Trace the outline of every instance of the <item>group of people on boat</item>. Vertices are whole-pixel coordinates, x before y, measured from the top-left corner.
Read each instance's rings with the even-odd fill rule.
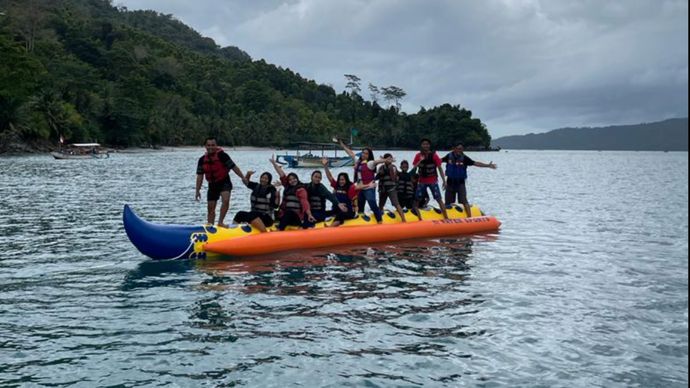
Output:
[[[408,161],[402,160],[398,169],[394,156],[388,153],[377,159],[371,147],[363,149],[359,156],[340,140],[340,145],[355,162],[353,180],[348,173],[342,172],[336,178],[329,168],[328,160],[323,160],[324,171],[331,189],[323,184],[323,173],[319,169],[313,172],[309,183],[302,183],[296,173],[287,174],[273,156],[270,161],[279,177],[279,181],[274,183],[272,173],[262,172],[258,182],[251,181],[255,171],[242,172],[229,155],[219,147],[215,138],[210,137],[205,140],[206,153],[197,162],[196,201],[200,200],[203,180],[207,179],[208,224],[215,224],[217,201],[222,201],[218,225],[223,226],[228,212],[233,185],[229,173],[233,171],[250,191],[251,210],[238,212],[234,218],[234,223],[246,223],[263,232],[277,223],[277,230],[284,230],[289,226],[308,228],[314,227],[317,223],[332,219],[328,226],[336,227],[364,212],[367,204],[379,224],[383,222],[383,210],[389,199],[403,222],[407,222],[406,210],[410,210],[421,221],[423,216],[419,209],[425,207],[432,197],[438,204],[444,217],[448,218],[446,204],[461,203],[468,217],[472,216],[466,190],[467,168],[473,166],[495,169],[495,164],[475,161],[465,155],[463,145],[458,143],[452,151],[442,158],[433,150],[431,141],[425,138],[421,142],[420,150],[413,159],[412,170]],[[441,186],[445,192],[445,196],[441,196]],[[333,205],[329,211],[328,203]],[[283,188],[281,196],[279,187]]]

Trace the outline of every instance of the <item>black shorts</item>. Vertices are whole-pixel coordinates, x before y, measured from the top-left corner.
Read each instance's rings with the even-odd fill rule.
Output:
[[[447,188],[446,193],[446,200],[447,204],[452,204],[456,202],[462,204],[467,203],[467,194],[465,180],[453,180],[449,179]]]
[[[227,180],[219,182],[209,182],[208,186],[207,195],[207,201],[217,201],[221,196],[221,192],[232,192],[233,186],[229,178]]]
[[[412,209],[414,206],[415,199],[413,198],[399,198],[399,202],[402,208],[408,209]]]
[[[236,223],[246,223],[248,224],[258,218],[261,220],[266,227],[270,227],[274,224],[274,220],[272,219],[270,215],[263,213],[255,211],[251,211],[247,212],[245,211],[241,211],[236,214],[234,221]]]

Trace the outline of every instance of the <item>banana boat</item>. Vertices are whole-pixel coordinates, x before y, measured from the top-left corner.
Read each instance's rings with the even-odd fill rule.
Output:
[[[423,239],[497,231],[501,224],[495,217],[484,215],[478,207],[472,205],[472,213],[482,216],[468,218],[461,206],[452,206],[447,210],[449,219],[444,221],[441,209],[429,208],[421,210],[423,221],[419,221],[410,211],[407,223],[402,223],[398,214],[390,211],[385,212],[383,223],[379,225],[370,215],[361,215],[336,228],[327,227],[328,222],[317,224],[315,228],[278,231],[274,229],[267,233],[261,233],[248,225],[231,225],[227,228],[209,225],[190,226],[184,225],[164,225],[151,223],[139,217],[129,206],[125,205],[123,213],[123,221],[126,233],[134,246],[143,254],[155,260],[202,259],[216,256],[247,257],[296,250],[324,248],[339,246],[350,246],[416,239]]]

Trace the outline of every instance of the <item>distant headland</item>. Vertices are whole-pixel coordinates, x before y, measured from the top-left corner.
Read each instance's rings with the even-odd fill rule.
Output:
[[[675,118],[657,122],[592,128],[562,128],[539,134],[533,134],[502,137],[492,141],[492,146],[507,149],[562,150],[624,150],[647,151],[688,151],[688,118]]]

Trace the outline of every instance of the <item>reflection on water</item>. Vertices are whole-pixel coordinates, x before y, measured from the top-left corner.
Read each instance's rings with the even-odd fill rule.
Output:
[[[139,264],[135,269],[128,272],[125,276],[121,289],[124,291],[132,290],[138,288],[144,288],[163,287],[177,285],[183,282],[182,278],[173,275],[179,274],[183,274],[195,268],[194,262],[189,260],[174,260],[172,261],[145,261]]]
[[[452,269],[469,268],[466,263],[471,253],[472,240],[466,237],[460,238],[396,243],[396,245],[379,245],[363,248],[339,248],[321,251],[317,250],[294,253],[285,253],[275,257],[224,258],[195,261],[195,268],[211,275],[214,285],[222,285],[225,278],[234,287],[236,279],[248,274],[253,275],[250,279],[259,282],[266,281],[266,278],[279,282],[281,290],[290,285],[319,279],[325,272],[330,275],[347,273],[354,268],[359,268],[363,276],[370,270],[383,275],[390,274],[398,276],[398,271],[408,270],[423,276],[442,276],[432,268],[438,268],[452,258]],[[484,240],[494,240],[494,236],[484,236]],[[457,280],[463,280],[451,274],[447,274]],[[360,279],[351,279],[352,283]],[[388,263],[394,268],[387,268]],[[270,292],[270,287],[264,291]]]
[[[483,296],[465,290],[465,281],[471,277],[471,260],[473,240],[468,237],[430,241],[419,241],[367,248],[341,249],[334,252],[293,253],[274,258],[261,258],[196,261],[195,268],[209,275],[198,287],[213,295],[196,301],[187,311],[189,326],[209,332],[193,341],[210,342],[227,342],[286,340],[313,343],[311,351],[289,352],[288,356],[324,359],[412,356],[417,357],[446,357],[450,354],[460,357],[472,357],[468,354],[456,354],[454,339],[483,335],[486,331],[467,326],[466,316],[478,313],[484,300]],[[394,374],[369,372],[358,375],[364,381],[375,379],[421,384],[413,378]],[[256,357],[232,370],[245,370],[282,361],[282,357]],[[459,378],[461,374],[441,377],[442,381],[449,382]],[[318,344],[338,338],[337,342],[325,348]],[[246,295],[253,299],[248,303],[238,295]],[[390,333],[404,333],[405,340]]]

